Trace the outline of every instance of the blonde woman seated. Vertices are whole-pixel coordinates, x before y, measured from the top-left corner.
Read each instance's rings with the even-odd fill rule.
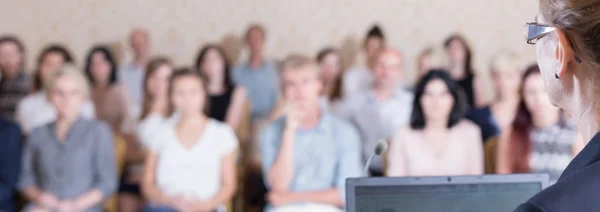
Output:
[[[57,114],[56,120],[35,129],[31,132],[25,144],[19,188],[24,195],[31,202],[24,211],[102,211],[102,202],[116,190],[117,184],[115,157],[112,133],[109,126],[102,122],[81,117],[80,112],[88,96],[88,86],[85,78],[80,71],[67,67],[53,75],[48,85],[47,89],[51,103],[55,106]]]
[[[463,118],[464,114],[465,102],[464,96],[458,84],[455,83],[445,71],[437,70],[432,70],[419,81],[416,87],[415,98],[410,127],[403,128],[396,133],[392,139],[388,157],[387,176],[427,176],[450,175],[474,175],[483,173],[483,159],[482,144],[479,127]]]
[[[176,121],[168,122],[158,128],[154,136],[156,140],[147,155],[142,183],[142,191],[149,203],[143,211],[224,211],[224,205],[230,201],[236,189],[236,171],[237,139],[231,127],[226,124],[207,117],[203,111],[207,102],[207,95],[205,87],[205,80],[196,72],[185,69],[175,72],[171,78],[170,85],[170,99],[175,111],[180,114]]]

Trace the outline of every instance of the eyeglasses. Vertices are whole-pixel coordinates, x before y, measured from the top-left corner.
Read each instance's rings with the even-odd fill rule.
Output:
[[[537,40],[550,33],[556,30],[556,28],[551,26],[544,25],[534,22],[527,22],[525,26],[525,37],[527,44],[529,44],[534,45],[537,41]]]
[[[556,30],[556,27],[540,24],[536,22],[529,22],[525,24],[525,32],[524,30],[525,38],[527,44],[535,45],[538,40],[548,34]],[[581,63],[579,52],[576,47],[571,37],[567,33],[567,36],[571,45],[572,46],[575,53],[575,60],[577,63]]]

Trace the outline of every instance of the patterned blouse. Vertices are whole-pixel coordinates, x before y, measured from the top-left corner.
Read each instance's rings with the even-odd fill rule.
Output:
[[[548,173],[550,177],[550,184],[554,184],[567,166],[574,157],[572,148],[573,144],[576,140],[577,133],[575,125],[570,124],[566,124],[563,122],[546,128],[540,129],[535,129],[530,132],[530,136],[532,144],[531,153],[529,160],[529,164],[532,172],[541,173]]]

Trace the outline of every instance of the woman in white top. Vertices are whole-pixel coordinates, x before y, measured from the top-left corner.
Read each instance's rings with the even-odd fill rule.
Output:
[[[236,188],[236,171],[237,139],[231,127],[226,124],[207,117],[203,111],[207,102],[207,97],[204,79],[196,72],[185,69],[175,72],[171,78],[169,89],[172,108],[180,114],[176,121],[167,122],[159,128],[154,137],[154,145],[150,148],[146,159],[142,187],[143,194],[149,202],[144,211],[224,211],[224,205],[231,200]]]
[[[453,81],[447,72],[439,70],[431,70],[417,84],[415,98],[410,127],[403,128],[393,137],[387,159],[388,159],[387,176],[425,176],[448,175],[474,175],[483,173],[483,155],[482,141],[479,128],[474,124],[463,118],[466,105],[463,93],[458,84]]]
[[[171,77],[173,70],[172,62],[168,59],[163,57],[156,57],[149,61],[145,74],[143,84],[143,102],[140,120],[137,126],[137,139],[128,141],[126,158],[127,168],[121,180],[119,190],[118,211],[140,211],[143,204],[140,188],[144,160],[146,155],[145,149],[151,145],[152,138],[157,129],[166,119],[168,111],[168,94],[169,78]]]
[[[56,118],[56,112],[54,107],[48,100],[47,95],[43,88],[50,77],[66,64],[73,63],[72,56],[66,48],[57,44],[52,44],[43,49],[38,58],[38,65],[35,73],[34,92],[26,97],[17,105],[16,114],[16,120],[21,127],[24,134],[28,134],[35,128],[55,120]],[[94,104],[89,100],[87,100],[82,107],[81,112],[83,117],[88,118],[94,118],[95,116]]]

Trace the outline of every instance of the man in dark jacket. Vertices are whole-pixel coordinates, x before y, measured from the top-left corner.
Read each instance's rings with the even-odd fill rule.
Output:
[[[14,195],[19,176],[21,161],[22,136],[20,128],[16,125],[1,118],[0,119],[0,211],[15,211],[14,204]]]

